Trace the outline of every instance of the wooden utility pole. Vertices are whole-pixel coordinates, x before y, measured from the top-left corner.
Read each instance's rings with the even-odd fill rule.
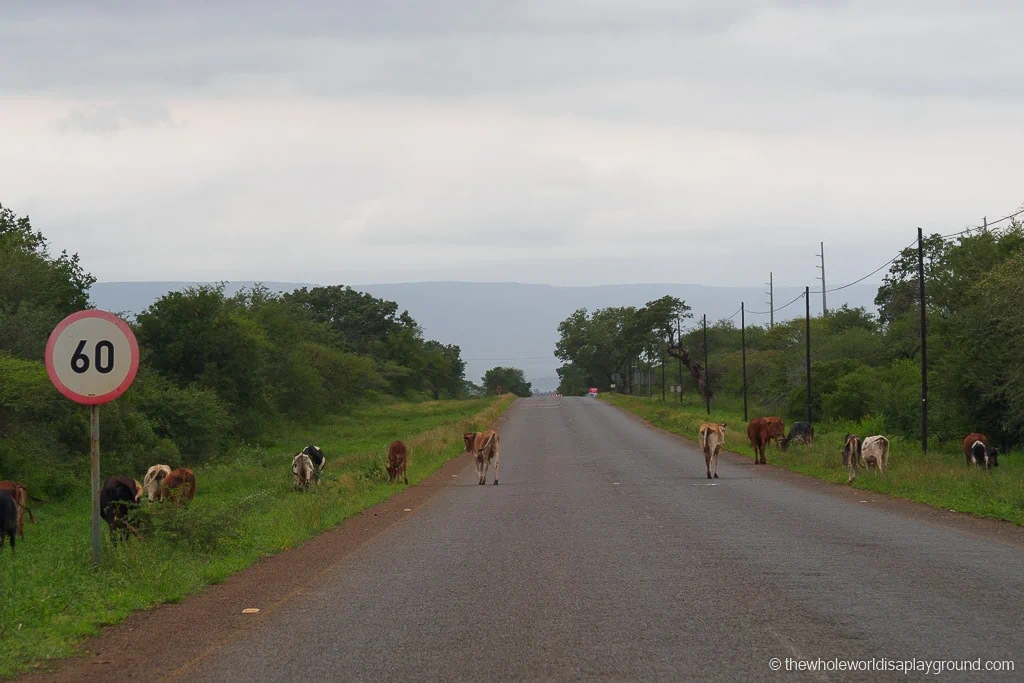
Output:
[[[921,368],[921,437],[922,453],[927,454],[928,422],[927,389],[927,344],[926,321],[925,281],[923,243],[923,231],[919,226],[918,231],[918,249],[920,316]]]
[[[774,273],[770,272],[770,280],[768,284],[769,288],[769,293],[768,291],[769,298],[768,302],[769,307],[770,321],[770,328],[774,326],[774,313],[773,280],[773,274]]]
[[[828,313],[826,297],[825,265],[823,242],[820,242],[821,253],[817,255],[821,258],[821,265],[817,267],[821,270],[821,276],[817,279],[820,279],[822,284],[822,299],[823,315],[827,315]]]

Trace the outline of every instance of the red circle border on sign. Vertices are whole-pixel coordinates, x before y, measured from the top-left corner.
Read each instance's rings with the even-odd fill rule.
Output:
[[[51,381],[61,394],[75,402],[85,405],[98,405],[112,401],[122,395],[134,381],[140,364],[140,354],[138,344],[134,334],[125,321],[113,314],[102,310],[91,309],[77,312],[68,316],[59,323],[51,333],[46,346],[45,361],[47,372]],[[105,394],[94,396],[87,396],[76,393],[61,382],[54,367],[53,352],[57,339],[64,330],[72,324],[84,318],[99,318],[115,324],[125,336],[129,344],[131,355],[129,372],[118,387]]]

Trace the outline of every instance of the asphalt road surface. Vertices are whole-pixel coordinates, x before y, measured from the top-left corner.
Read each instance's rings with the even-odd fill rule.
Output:
[[[189,681],[660,680],[909,680],[901,673],[787,672],[787,660],[877,660],[1015,660],[1015,673],[915,674],[910,680],[1024,680],[1024,551],[1017,540],[1002,541],[911,513],[859,502],[870,494],[842,492],[730,456],[719,463],[720,480],[708,481],[697,449],[598,401],[585,398],[540,398],[518,401],[501,433],[502,459],[500,486],[478,486],[471,466],[418,512],[386,531],[313,582],[295,602],[188,669]],[[772,673],[771,659],[781,660],[783,671]]]

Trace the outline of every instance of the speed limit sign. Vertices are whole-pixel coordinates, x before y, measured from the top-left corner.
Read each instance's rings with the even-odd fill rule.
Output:
[[[70,315],[57,325],[51,334],[47,345],[45,359],[49,377],[58,390],[69,399],[85,405],[97,405],[111,401],[125,392],[135,378],[139,364],[139,348],[132,330],[123,320],[106,311],[85,310]]]
[[[127,323],[109,312],[97,310],[83,310],[68,316],[55,327],[48,340],[45,356],[46,368],[51,381],[62,394],[73,401],[90,406],[90,474],[92,494],[92,554],[94,564],[100,563],[100,519],[99,406],[114,400],[126,391],[135,378],[139,365],[139,349],[136,338]]]

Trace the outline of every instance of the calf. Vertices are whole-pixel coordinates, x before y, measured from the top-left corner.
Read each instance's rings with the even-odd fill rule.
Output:
[[[998,449],[992,448],[984,434],[978,433],[971,433],[962,441],[962,447],[968,466],[973,465],[990,469],[993,467],[998,467]]]
[[[300,452],[294,456],[292,467],[294,488],[298,490],[303,490],[307,489],[312,481],[314,468],[310,457],[304,453]]]
[[[319,483],[321,473],[326,464],[326,459],[322,451],[319,446],[309,445],[300,452],[309,457],[313,467],[313,479]]]
[[[768,432],[769,440],[775,442],[776,447],[780,447],[780,442],[785,434],[785,429],[784,420],[779,417],[771,416],[763,418],[764,422],[768,425]]]
[[[106,480],[100,492],[100,502],[101,516],[108,525],[112,541],[116,545],[119,538],[126,539],[128,531],[132,530],[127,518],[130,510],[136,506],[140,500],[143,493],[143,487],[138,481],[127,477],[113,476]]]
[[[177,468],[163,478],[159,492],[159,501],[170,499],[177,503],[183,503],[188,504],[194,497],[196,493],[196,480],[193,471],[187,468]]]
[[[12,553],[15,547],[15,538],[18,528],[18,518],[19,514],[17,505],[13,498],[6,491],[0,490],[0,551],[3,548],[5,536],[9,538]]]
[[[844,446],[842,452],[842,462],[848,473],[848,483],[854,481],[856,477],[857,468],[862,456],[862,444],[860,439],[856,435],[846,434],[844,441]]]
[[[28,512],[31,523],[35,523],[34,515],[28,505],[28,499],[38,502],[46,502],[41,499],[29,495],[26,487],[23,483],[15,481],[0,481],[0,491],[5,491],[14,500],[17,510],[17,528],[19,537],[24,539],[23,525],[24,513]]]
[[[783,450],[787,450],[789,443],[802,443],[813,446],[813,426],[807,422],[795,422],[792,426],[788,435],[783,438],[780,445]]]
[[[754,464],[766,464],[765,450],[768,442],[771,438],[771,428],[764,418],[754,418],[748,423],[747,434],[749,440],[754,451]]]
[[[699,434],[701,446],[704,454],[708,479],[718,478],[717,471],[717,464],[720,451],[724,444],[724,431],[727,424],[703,423],[700,427]],[[712,468],[712,462],[714,463],[714,467]],[[712,475],[713,468],[714,474]]]
[[[491,460],[493,460],[495,469],[493,485],[498,485],[500,448],[499,435],[495,430],[488,430],[483,432],[468,432],[463,435],[467,453],[472,453],[475,457],[480,485],[485,485],[487,472]]]
[[[390,446],[388,456],[388,464],[387,469],[390,481],[394,481],[400,475],[402,476],[405,484],[408,484],[406,469],[407,465],[407,449],[403,442],[399,440],[394,440]]]
[[[887,438],[881,435],[873,435],[865,438],[862,443],[858,455],[858,459],[861,465],[869,469],[876,468],[884,475],[887,470],[887,462],[889,454],[889,442]]]
[[[152,502],[159,496],[161,485],[166,476],[170,474],[171,470],[169,466],[164,464],[152,465],[147,471],[143,483],[143,489],[149,501]]]

